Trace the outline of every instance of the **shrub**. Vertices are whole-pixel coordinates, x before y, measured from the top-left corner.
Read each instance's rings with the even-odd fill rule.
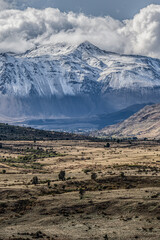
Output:
[[[50,187],[51,183],[51,181],[49,179],[47,182],[48,187]]]
[[[85,193],[85,189],[81,187],[79,190],[80,200],[81,198],[82,200]]]
[[[85,169],[83,170],[85,174],[89,174],[87,173],[91,172],[91,169]]]
[[[108,143],[103,147],[108,148],[110,147],[110,143]]]
[[[6,172],[5,168],[4,170],[3,168],[2,173],[5,174]]]
[[[91,175],[91,178],[92,180],[96,180],[97,176],[97,174],[93,172]]]
[[[121,172],[120,176],[123,178],[125,178],[125,176],[124,172]]]
[[[104,240],[108,240],[108,238],[107,233],[104,237]]]
[[[32,184],[33,184],[37,185],[38,183],[38,177],[36,176],[34,176],[32,180]]]
[[[59,178],[59,180],[65,181],[65,171],[61,170],[58,176]]]

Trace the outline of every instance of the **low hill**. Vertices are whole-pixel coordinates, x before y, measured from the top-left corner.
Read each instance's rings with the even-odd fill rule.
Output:
[[[148,138],[153,138],[160,139],[160,104],[155,104],[157,105],[146,106],[138,112],[134,114],[134,115],[122,122],[115,125],[112,125],[102,129],[95,134],[96,136],[119,137],[127,137]]]
[[[2,123],[0,123],[0,140],[28,140],[26,141],[35,140],[78,140],[89,139],[91,138],[80,135],[62,132],[49,131],[41,130],[36,129],[28,127],[22,127],[10,125]]]

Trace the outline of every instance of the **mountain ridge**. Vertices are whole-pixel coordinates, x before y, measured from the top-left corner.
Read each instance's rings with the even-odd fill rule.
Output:
[[[29,116],[48,117],[60,117],[64,116],[68,117],[77,116],[90,116],[96,114],[109,113],[120,110],[134,104],[139,104],[151,102],[160,102],[160,60],[148,57],[144,57],[127,55],[122,55],[102,50],[87,41],[79,45],[60,44],[39,46],[23,54],[4,53],[0,55],[0,111],[2,115],[13,117]]]
[[[129,138],[130,137],[145,138],[154,139],[152,138],[159,139],[160,139],[160,104],[155,104],[150,106],[146,106],[136,113],[127,119],[120,123],[106,127],[96,133],[95,132],[95,136],[104,137],[104,136],[109,137],[116,137],[125,138],[125,137]]]

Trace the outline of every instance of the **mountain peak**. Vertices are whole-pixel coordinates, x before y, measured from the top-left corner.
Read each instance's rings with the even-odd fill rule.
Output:
[[[60,110],[60,115],[70,116],[73,112],[72,108],[67,106],[72,104],[76,116],[82,108],[84,114],[92,112],[96,113],[101,113],[112,110],[119,110],[133,104],[151,102],[160,102],[160,61],[156,59],[141,58],[141,57],[113,54],[102,50],[86,40],[78,46],[72,44],[60,43],[38,46],[34,49],[24,54],[13,55],[9,54],[0,56],[0,97],[1,95],[0,109],[1,115],[13,111],[13,116],[16,112],[15,106],[19,109],[19,97],[24,101],[20,105],[22,112],[27,110],[31,114],[35,115],[35,109],[40,115],[42,110],[49,115],[57,116]],[[35,105],[40,101],[42,106],[38,107]],[[16,98],[14,104],[12,98]],[[70,102],[70,98],[75,100]],[[28,104],[29,100],[33,104]],[[46,109],[47,105],[50,110]],[[52,104],[55,104],[54,109]],[[8,110],[9,106],[12,109]],[[8,103],[10,99],[11,104]],[[66,104],[67,100],[69,105]],[[58,107],[63,105],[63,107]]]
[[[95,47],[95,45],[88,41],[85,41],[80,44],[79,43],[79,47]]]
[[[89,51],[93,52],[91,51],[100,52],[102,53],[104,51],[102,50],[101,49],[90,42],[89,41],[86,41],[82,42],[82,43],[78,45],[77,49],[82,50]]]

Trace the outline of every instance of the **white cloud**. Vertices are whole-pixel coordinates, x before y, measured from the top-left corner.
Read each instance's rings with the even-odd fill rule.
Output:
[[[6,9],[8,9],[10,7],[9,3],[3,0],[0,0],[0,11]]]
[[[124,28],[120,30],[120,33],[124,35],[128,41],[125,50],[126,53],[140,54],[147,55],[160,58],[160,5],[149,5],[149,6],[141,10],[139,14],[136,15],[133,19],[133,20],[126,21],[125,24]]]
[[[107,50],[112,51],[129,54],[138,54],[156,57],[160,57],[160,5],[151,5],[141,10],[132,20],[128,20],[121,22],[110,17],[89,17],[82,14],[68,13],[61,13],[58,9],[50,8],[40,10],[29,8],[23,11],[19,10],[12,10],[14,9],[0,11],[0,51],[3,52],[9,51],[18,52],[23,52],[33,47],[37,44],[53,43],[65,41],[72,44],[78,44],[86,40],[87,40],[100,47]],[[1,0],[0,3],[5,2]]]

